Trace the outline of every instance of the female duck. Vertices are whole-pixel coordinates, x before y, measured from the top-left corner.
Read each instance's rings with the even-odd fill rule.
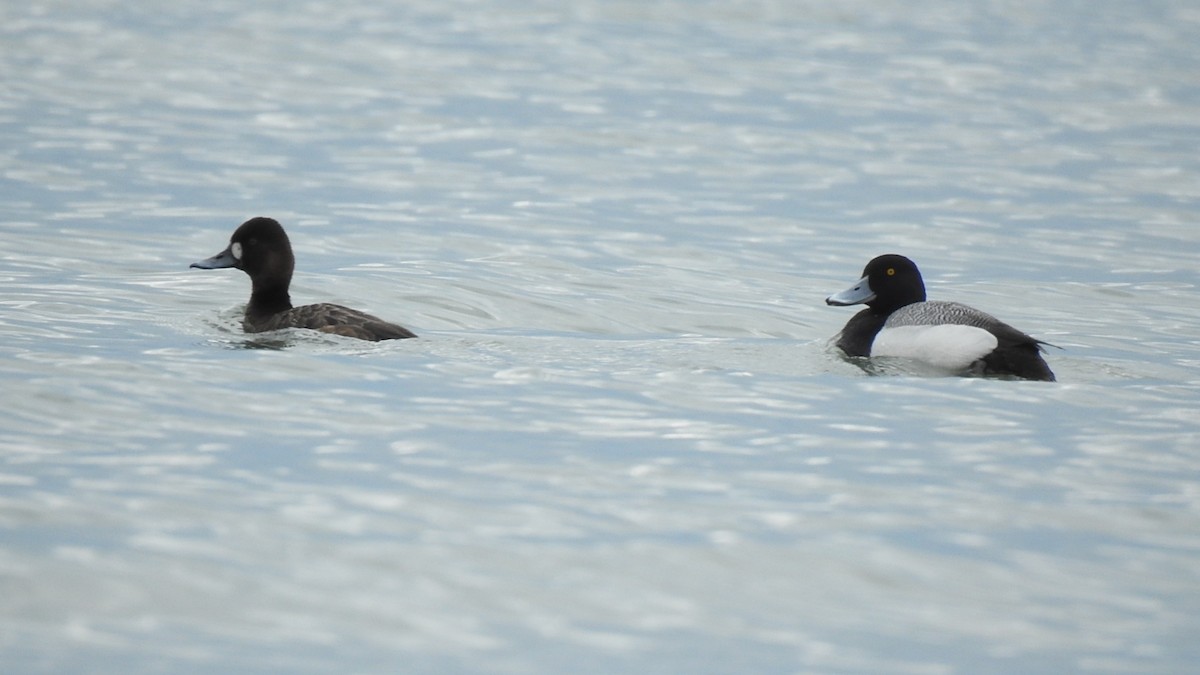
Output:
[[[927,301],[922,277],[916,265],[906,257],[892,254],[877,257],[868,263],[861,279],[851,288],[826,298],[827,304],[837,306],[866,304],[867,308],[853,316],[840,333],[837,344],[848,356],[890,356],[910,358],[953,370],[993,375],[1006,375],[1031,380],[1054,381],[1055,377],[1041,356],[1045,343],[1028,335],[984,312],[957,302]]]
[[[294,258],[288,237],[280,224],[271,218],[257,217],[245,222],[233,233],[228,247],[213,257],[191,264],[193,268],[207,269],[236,268],[245,271],[252,279],[252,294],[243,318],[243,327],[246,332],[253,333],[289,328],[305,328],[372,341],[417,337],[411,331],[368,314],[335,304],[324,303],[293,307],[288,292],[294,268]]]

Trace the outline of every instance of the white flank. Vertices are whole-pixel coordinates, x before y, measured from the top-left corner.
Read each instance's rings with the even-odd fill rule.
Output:
[[[996,348],[998,342],[995,336],[983,329],[971,326],[952,324],[929,326],[905,326],[883,329],[876,337],[871,348],[871,356],[884,356],[910,358],[942,368],[954,370],[966,369],[976,361]]]

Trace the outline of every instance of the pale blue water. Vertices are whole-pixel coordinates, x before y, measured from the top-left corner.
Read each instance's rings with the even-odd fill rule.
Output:
[[[85,672],[1189,673],[1200,656],[1200,303],[1196,267],[1200,245],[1200,11],[1184,3],[448,2],[175,3],[169,8],[98,2],[0,7],[0,670],[6,673]],[[898,363],[871,375],[839,358],[827,342],[853,312],[822,303],[879,252],[906,253],[922,266],[932,297],[970,302],[1061,348],[1047,355],[1059,384],[937,377]],[[288,227],[299,259],[294,300],[343,302],[414,328],[421,340],[376,344],[303,334],[245,337],[237,323],[249,286],[243,274],[186,269],[222,248],[236,225],[253,215],[273,215]]]

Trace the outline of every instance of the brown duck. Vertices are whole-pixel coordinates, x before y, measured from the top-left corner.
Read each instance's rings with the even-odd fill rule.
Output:
[[[234,232],[226,249],[212,257],[190,264],[194,268],[206,269],[235,268],[243,270],[252,279],[252,293],[243,318],[243,328],[248,334],[288,328],[305,328],[372,341],[412,338],[417,336],[405,328],[360,311],[334,304],[324,303],[293,307],[288,291],[294,268],[294,257],[288,237],[283,228],[275,219],[258,216],[245,222]]]

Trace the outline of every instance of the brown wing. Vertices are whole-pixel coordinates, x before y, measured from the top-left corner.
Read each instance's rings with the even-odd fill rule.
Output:
[[[275,330],[289,327],[306,328],[371,341],[412,338],[417,336],[404,327],[383,320],[367,313],[330,303],[322,303],[297,307],[276,315],[269,320],[255,327],[257,331]]]

